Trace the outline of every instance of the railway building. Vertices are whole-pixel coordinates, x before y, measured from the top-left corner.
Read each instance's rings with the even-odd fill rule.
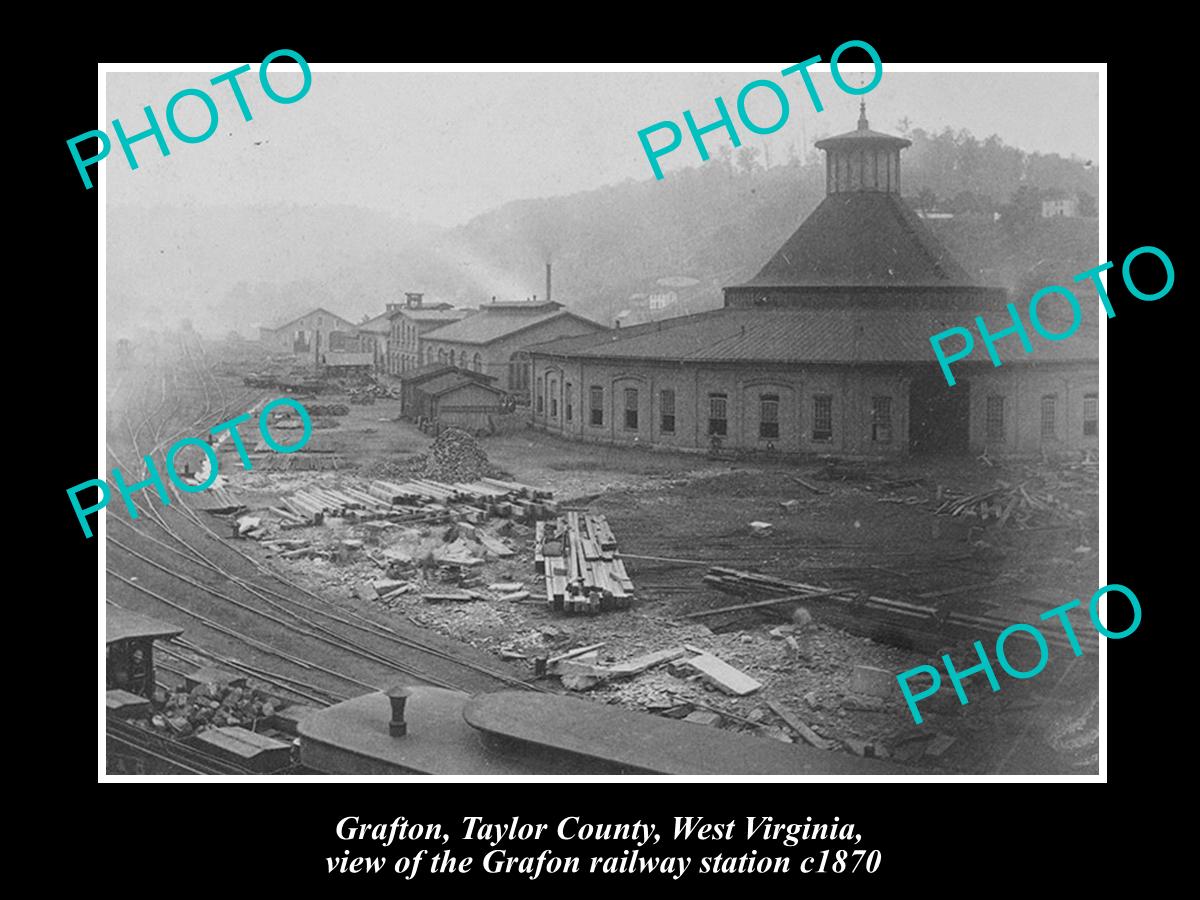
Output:
[[[260,327],[259,341],[274,350],[290,353],[313,362],[317,361],[321,352],[345,345],[343,336],[353,335],[356,326],[344,318],[322,307],[318,307],[300,316],[291,319],[272,327]]]
[[[871,130],[863,107],[855,130],[816,142],[826,161],[826,197],[750,281],[725,288],[723,308],[608,332],[594,331],[530,346],[533,384],[532,421],[539,429],[584,441],[705,449],[715,445],[752,450],[873,455],[928,451],[1009,455],[1098,446],[1098,307],[1079,291],[1084,323],[1073,336],[1027,355],[1015,334],[996,339],[1003,366],[994,368],[983,340],[955,370],[959,384],[947,386],[931,348],[930,336],[982,316],[994,334],[1013,325],[1005,306],[1011,299],[1023,310],[1029,297],[1010,297],[1007,289],[983,284],[957,262],[901,197],[901,155],[909,140]],[[1062,331],[1063,317],[1046,302],[1041,319],[1051,331]]]
[[[603,325],[569,311],[555,300],[484,303],[470,316],[428,332],[421,336],[425,364],[444,363],[495,377],[503,388],[519,397],[528,397],[530,386],[530,366],[527,348],[531,345],[559,338],[598,334],[607,331]]]
[[[356,329],[361,350],[372,354],[376,373],[403,376],[422,365],[421,337],[424,333],[459,320],[471,314],[473,310],[455,307],[447,302],[427,303],[421,292],[406,292],[404,301],[388,302],[384,312],[360,324]]]

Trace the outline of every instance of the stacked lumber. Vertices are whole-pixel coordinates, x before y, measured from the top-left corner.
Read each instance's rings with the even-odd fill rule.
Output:
[[[616,553],[617,545],[611,529],[603,516],[571,511],[550,521],[537,521],[535,535],[535,570],[545,578],[547,602],[556,611],[593,614],[610,609],[628,607],[633,600],[633,585],[622,561]]]
[[[372,495],[393,504],[408,504],[425,505],[433,503],[471,507],[478,515],[481,521],[491,516],[513,518],[526,524],[544,519],[558,511],[551,492],[539,491],[525,485],[488,478],[482,478],[473,482],[446,483],[424,478],[412,478],[403,482],[379,480],[373,481],[367,491]]]
[[[401,524],[433,524],[451,522],[483,523],[493,517],[510,517],[528,523],[553,515],[557,508],[550,493],[515,483],[483,479],[477,482],[449,484],[421,478],[414,478],[401,483],[379,480],[360,485],[310,486],[282,499],[283,508],[273,508],[289,525],[320,524],[327,516],[362,521],[383,519]],[[490,550],[498,555],[511,555],[512,551],[493,540]]]
[[[916,603],[874,596],[855,589],[825,588],[722,567],[712,567],[703,580],[723,592],[741,596],[764,596],[780,598],[780,603],[822,601],[808,608],[814,617],[849,631],[898,645],[936,651],[956,641],[992,640],[1014,621],[1010,616],[979,615]],[[1061,649],[1070,647],[1069,640],[1062,630],[1042,628],[1041,632],[1048,642]],[[738,608],[777,608],[768,601],[740,604]]]

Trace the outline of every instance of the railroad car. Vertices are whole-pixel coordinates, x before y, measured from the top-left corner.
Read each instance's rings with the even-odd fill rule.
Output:
[[[108,727],[109,771],[187,774],[490,775],[861,775],[900,775],[909,771],[897,764],[755,737],[549,692],[506,690],[477,694],[431,686],[407,685],[365,694],[324,708],[293,705],[284,709],[277,728],[299,735],[299,760],[279,738],[291,735],[272,732],[274,737],[237,728],[209,728],[180,741],[136,723],[154,717],[153,641],[176,638],[182,630],[112,606],[107,610],[108,658]]]
[[[474,695],[435,687],[409,686],[364,695],[315,712],[299,722],[302,765],[329,774],[527,775],[531,774],[682,775],[901,775],[909,770],[895,764],[744,735],[562,695],[521,691],[503,691]]]

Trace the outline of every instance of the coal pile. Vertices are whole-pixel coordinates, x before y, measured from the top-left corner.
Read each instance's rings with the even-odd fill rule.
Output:
[[[258,720],[271,717],[282,703],[259,690],[223,684],[200,684],[190,691],[175,691],[167,694],[162,715],[153,717],[152,724],[158,728],[168,728],[182,737],[209,727],[241,726],[253,731]]]
[[[423,477],[449,483],[470,482],[490,474],[491,466],[485,452],[474,437],[461,429],[450,427],[441,432],[433,443],[420,470]]]

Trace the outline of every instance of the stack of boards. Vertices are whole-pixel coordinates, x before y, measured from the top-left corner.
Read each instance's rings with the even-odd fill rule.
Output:
[[[376,480],[363,488],[341,485],[337,489],[310,487],[282,500],[287,510],[273,509],[295,524],[317,524],[327,515],[359,520],[385,519],[410,524],[462,521],[481,523],[493,517],[511,518],[530,523],[554,514],[557,510],[550,493],[516,483],[486,478],[477,482],[449,484],[425,479],[415,479],[400,484]]]
[[[633,585],[622,560],[616,554],[617,544],[604,516],[578,512],[569,512],[550,521],[539,521],[536,526],[535,541],[535,569],[545,578],[547,601],[554,610],[569,613],[597,613],[603,610],[628,607],[633,599]]]

